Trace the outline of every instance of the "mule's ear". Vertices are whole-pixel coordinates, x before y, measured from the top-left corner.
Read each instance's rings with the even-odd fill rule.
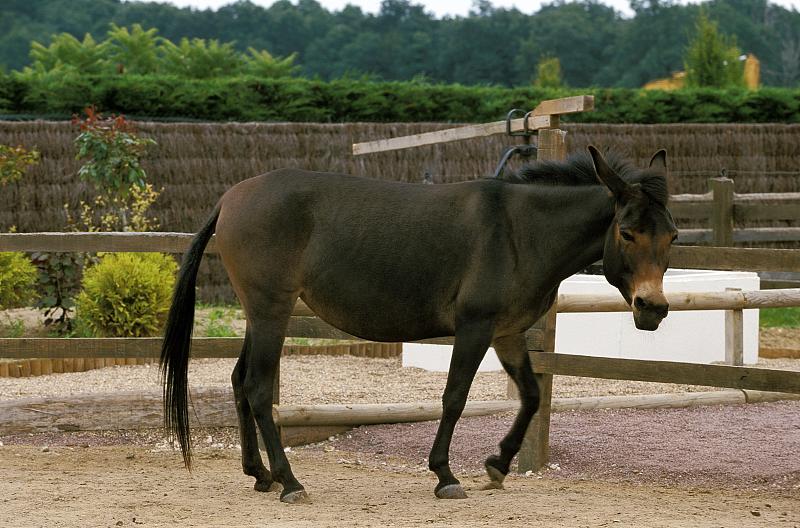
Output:
[[[610,167],[601,153],[594,146],[590,145],[588,149],[592,157],[596,174],[599,180],[608,187],[617,199],[624,197],[629,189],[629,185],[617,175],[615,171]]]
[[[661,149],[655,153],[650,160],[649,167],[652,168],[665,171],[666,173],[667,167],[666,163],[667,159],[667,153],[665,149]]]

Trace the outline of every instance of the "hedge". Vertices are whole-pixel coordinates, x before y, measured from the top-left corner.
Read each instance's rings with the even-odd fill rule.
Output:
[[[102,112],[124,113],[130,117],[169,120],[315,122],[482,122],[499,120],[512,108],[532,108],[538,101],[580,94],[595,94],[597,111],[567,117],[572,122],[633,123],[653,124],[682,122],[711,123],[800,122],[800,89],[764,88],[756,91],[707,89],[668,91],[649,91],[634,89],[543,89],[532,87],[514,88],[433,84],[414,82],[376,82],[358,79],[341,79],[329,82],[302,78],[270,79],[243,77],[203,80],[189,80],[177,77],[128,75],[113,77],[67,76],[35,80],[11,74],[0,76],[0,118],[11,119],[29,116],[68,117],[92,103]]]

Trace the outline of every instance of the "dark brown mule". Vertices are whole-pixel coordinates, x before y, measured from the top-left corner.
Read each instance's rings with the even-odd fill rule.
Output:
[[[655,153],[647,170],[637,170],[590,147],[590,153],[563,163],[537,163],[510,177],[436,186],[385,182],[337,174],[281,170],[243,181],[224,194],[207,223],[196,236],[182,264],[162,351],[166,420],[181,446],[186,466],[191,464],[187,402],[187,370],[194,309],[196,274],[204,248],[215,231],[216,245],[247,318],[245,345],[232,376],[239,421],[244,472],[256,478],[255,489],[265,491],[275,482],[282,484],[281,501],[306,501],[304,488],[293,475],[272,416],[272,390],[287,324],[298,296],[323,320],[350,334],[371,340],[397,342],[444,336],[456,336],[443,402],[443,415],[428,461],[439,480],[434,493],[442,499],[466,496],[449,467],[449,444],[475,374],[488,347],[493,344],[504,366],[519,388],[522,405],[514,424],[500,444],[500,454],[486,459],[487,473],[496,484],[502,483],[539,403],[539,391],[526,354],[524,332],[552,306],[560,281],[602,258],[606,276],[632,306],[636,327],[653,331],[667,314],[668,304],[662,292],[662,279],[676,230],[667,208],[666,153]],[[256,422],[266,445],[271,471],[262,462],[258,448]]]

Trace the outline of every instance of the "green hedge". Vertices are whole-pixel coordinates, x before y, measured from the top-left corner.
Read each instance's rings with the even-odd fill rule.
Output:
[[[757,91],[700,89],[665,92],[624,89],[551,89],[431,84],[415,82],[377,82],[355,79],[342,79],[329,82],[299,78],[265,79],[247,77],[201,80],[162,76],[77,77],[66,76],[32,80],[13,74],[0,77],[0,117],[29,116],[69,116],[92,103],[104,112],[124,113],[129,116],[164,120],[191,119],[216,121],[367,122],[482,122],[499,120],[512,108],[530,108],[541,100],[580,94],[595,94],[597,111],[568,117],[570,121],[616,123],[731,122],[800,122],[800,89],[765,88]]]

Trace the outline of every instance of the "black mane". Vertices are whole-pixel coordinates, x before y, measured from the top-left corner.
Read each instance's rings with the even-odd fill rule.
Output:
[[[566,161],[538,161],[525,165],[517,172],[506,171],[498,178],[511,183],[522,183],[558,186],[602,185],[597,178],[591,156],[586,151],[570,155]],[[622,179],[630,183],[639,183],[643,192],[654,201],[662,205],[666,205],[669,196],[666,179],[662,173],[653,170],[634,167],[630,162],[623,158],[619,154],[612,151],[604,154],[607,163]]]

